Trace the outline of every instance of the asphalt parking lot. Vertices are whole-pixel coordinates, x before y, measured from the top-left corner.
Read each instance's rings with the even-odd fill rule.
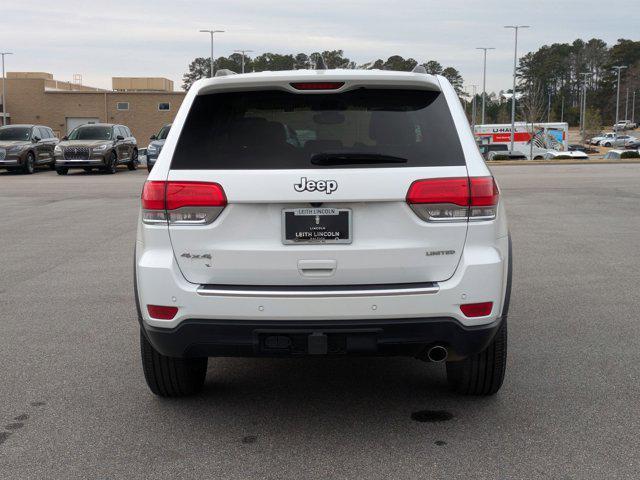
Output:
[[[508,205],[515,257],[507,377],[501,393],[490,399],[462,398],[447,391],[443,367],[406,358],[306,360],[211,359],[206,389],[200,396],[184,400],[159,400],[147,390],[141,370],[132,286],[132,256],[139,195],[146,171],[121,171],[114,175],[75,173],[62,177],[45,170],[30,176],[0,173],[0,306],[0,479],[48,478],[210,478],[239,479],[364,478],[611,479],[640,477],[640,295],[640,164],[620,165],[546,165],[493,167]],[[417,422],[411,414],[435,410],[437,422]]]

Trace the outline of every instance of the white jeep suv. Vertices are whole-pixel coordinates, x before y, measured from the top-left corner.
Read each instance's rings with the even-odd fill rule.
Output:
[[[338,70],[297,71],[222,76],[196,82],[187,94],[155,166],[144,186],[135,252],[135,289],[141,332],[141,350],[145,376],[150,389],[159,396],[181,396],[199,392],[205,381],[208,357],[387,355],[406,355],[433,362],[446,362],[447,381],[461,394],[489,395],[499,391],[505,372],[511,263],[509,233],[499,190],[478,149],[456,92],[445,78],[418,72]]]

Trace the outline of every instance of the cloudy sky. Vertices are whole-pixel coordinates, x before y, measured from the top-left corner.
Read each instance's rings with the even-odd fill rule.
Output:
[[[265,52],[291,53],[343,49],[346,56],[360,63],[396,54],[422,61],[433,59],[458,68],[468,84],[481,84],[482,53],[474,47],[489,46],[498,48],[489,54],[487,89],[495,91],[509,87],[513,56],[513,31],[502,26],[517,23],[532,25],[520,35],[519,53],[531,51],[545,44],[597,37],[613,44],[619,38],[639,39],[640,2],[636,0],[607,4],[591,0],[466,0],[367,0],[314,0],[248,0],[206,1],[130,0],[86,1],[70,0],[43,1],[27,0],[0,0],[0,50],[15,52],[8,60],[7,71],[47,71],[60,80],[71,80],[74,73],[82,74],[84,84],[109,88],[112,76],[163,76],[174,80],[177,88],[181,85],[181,77],[194,56],[209,56],[209,39],[198,29],[215,27],[227,31],[216,37],[215,56],[228,55],[236,49],[253,49],[257,54]]]

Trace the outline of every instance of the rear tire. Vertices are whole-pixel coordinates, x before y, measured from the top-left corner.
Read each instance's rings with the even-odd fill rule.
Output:
[[[60,167],[61,168],[56,168],[56,173],[59,175],[67,175],[68,173],[68,168]]]
[[[206,376],[208,358],[176,358],[163,355],[156,351],[141,330],[140,337],[142,364],[146,381],[151,391],[156,395],[163,397],[182,397],[196,394],[202,390]]]
[[[507,355],[507,321],[505,316],[494,338],[485,350],[469,357],[462,361],[454,362],[447,362],[446,368],[448,381],[454,391],[461,394],[468,395],[487,396],[495,394],[500,388],[504,379]]]
[[[133,171],[137,169],[138,159],[138,154],[137,150],[134,150],[131,160],[127,163],[127,166],[128,170]]]

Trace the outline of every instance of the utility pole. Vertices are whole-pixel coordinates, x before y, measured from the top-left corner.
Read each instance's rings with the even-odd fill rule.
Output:
[[[213,37],[215,33],[224,33],[224,31],[222,30],[214,30],[202,29],[198,32],[205,33],[209,33],[210,35],[210,43],[211,47],[210,54],[210,78],[214,76],[214,46]]]
[[[483,67],[483,82],[482,101],[482,105],[481,124],[485,124],[486,87],[486,70],[487,50],[494,50],[496,47],[477,47],[478,50],[483,50],[484,54]]]
[[[632,102],[632,122],[635,123],[635,104],[636,92],[634,89],[633,93]]]
[[[620,86],[620,74],[622,69],[626,69],[628,66],[612,66],[613,69],[617,70],[617,83],[616,106],[616,112],[615,125],[614,132],[616,140],[618,136],[618,130],[617,126],[619,119],[619,108]]]
[[[234,53],[241,53],[242,55],[242,68],[241,73],[245,73],[245,54],[247,53],[251,53],[254,51],[252,50],[234,50]]]
[[[562,96],[561,101],[561,117],[560,121],[561,123],[564,122],[564,96]]]
[[[627,86],[626,90],[626,94],[625,111],[625,120],[629,120],[628,113],[629,93],[629,89]]]
[[[586,125],[586,106],[587,84],[587,77],[592,75],[591,72],[583,72],[579,74],[583,77],[582,96],[580,108],[580,127],[581,137],[584,137],[584,132]]]
[[[7,125],[6,110],[6,88],[5,65],[5,56],[14,54],[11,52],[0,52],[0,56],[2,56],[2,112],[3,126]]]
[[[509,28],[514,29],[515,37],[514,57],[513,76],[512,103],[511,122],[510,145],[510,151],[513,151],[514,145],[515,119],[516,86],[517,68],[517,52],[518,36],[518,32],[520,28],[530,28],[526,25],[514,25],[512,26],[506,26],[503,28]]]
[[[547,123],[550,123],[550,119],[551,103],[551,91],[549,91],[548,94],[548,102]]]

